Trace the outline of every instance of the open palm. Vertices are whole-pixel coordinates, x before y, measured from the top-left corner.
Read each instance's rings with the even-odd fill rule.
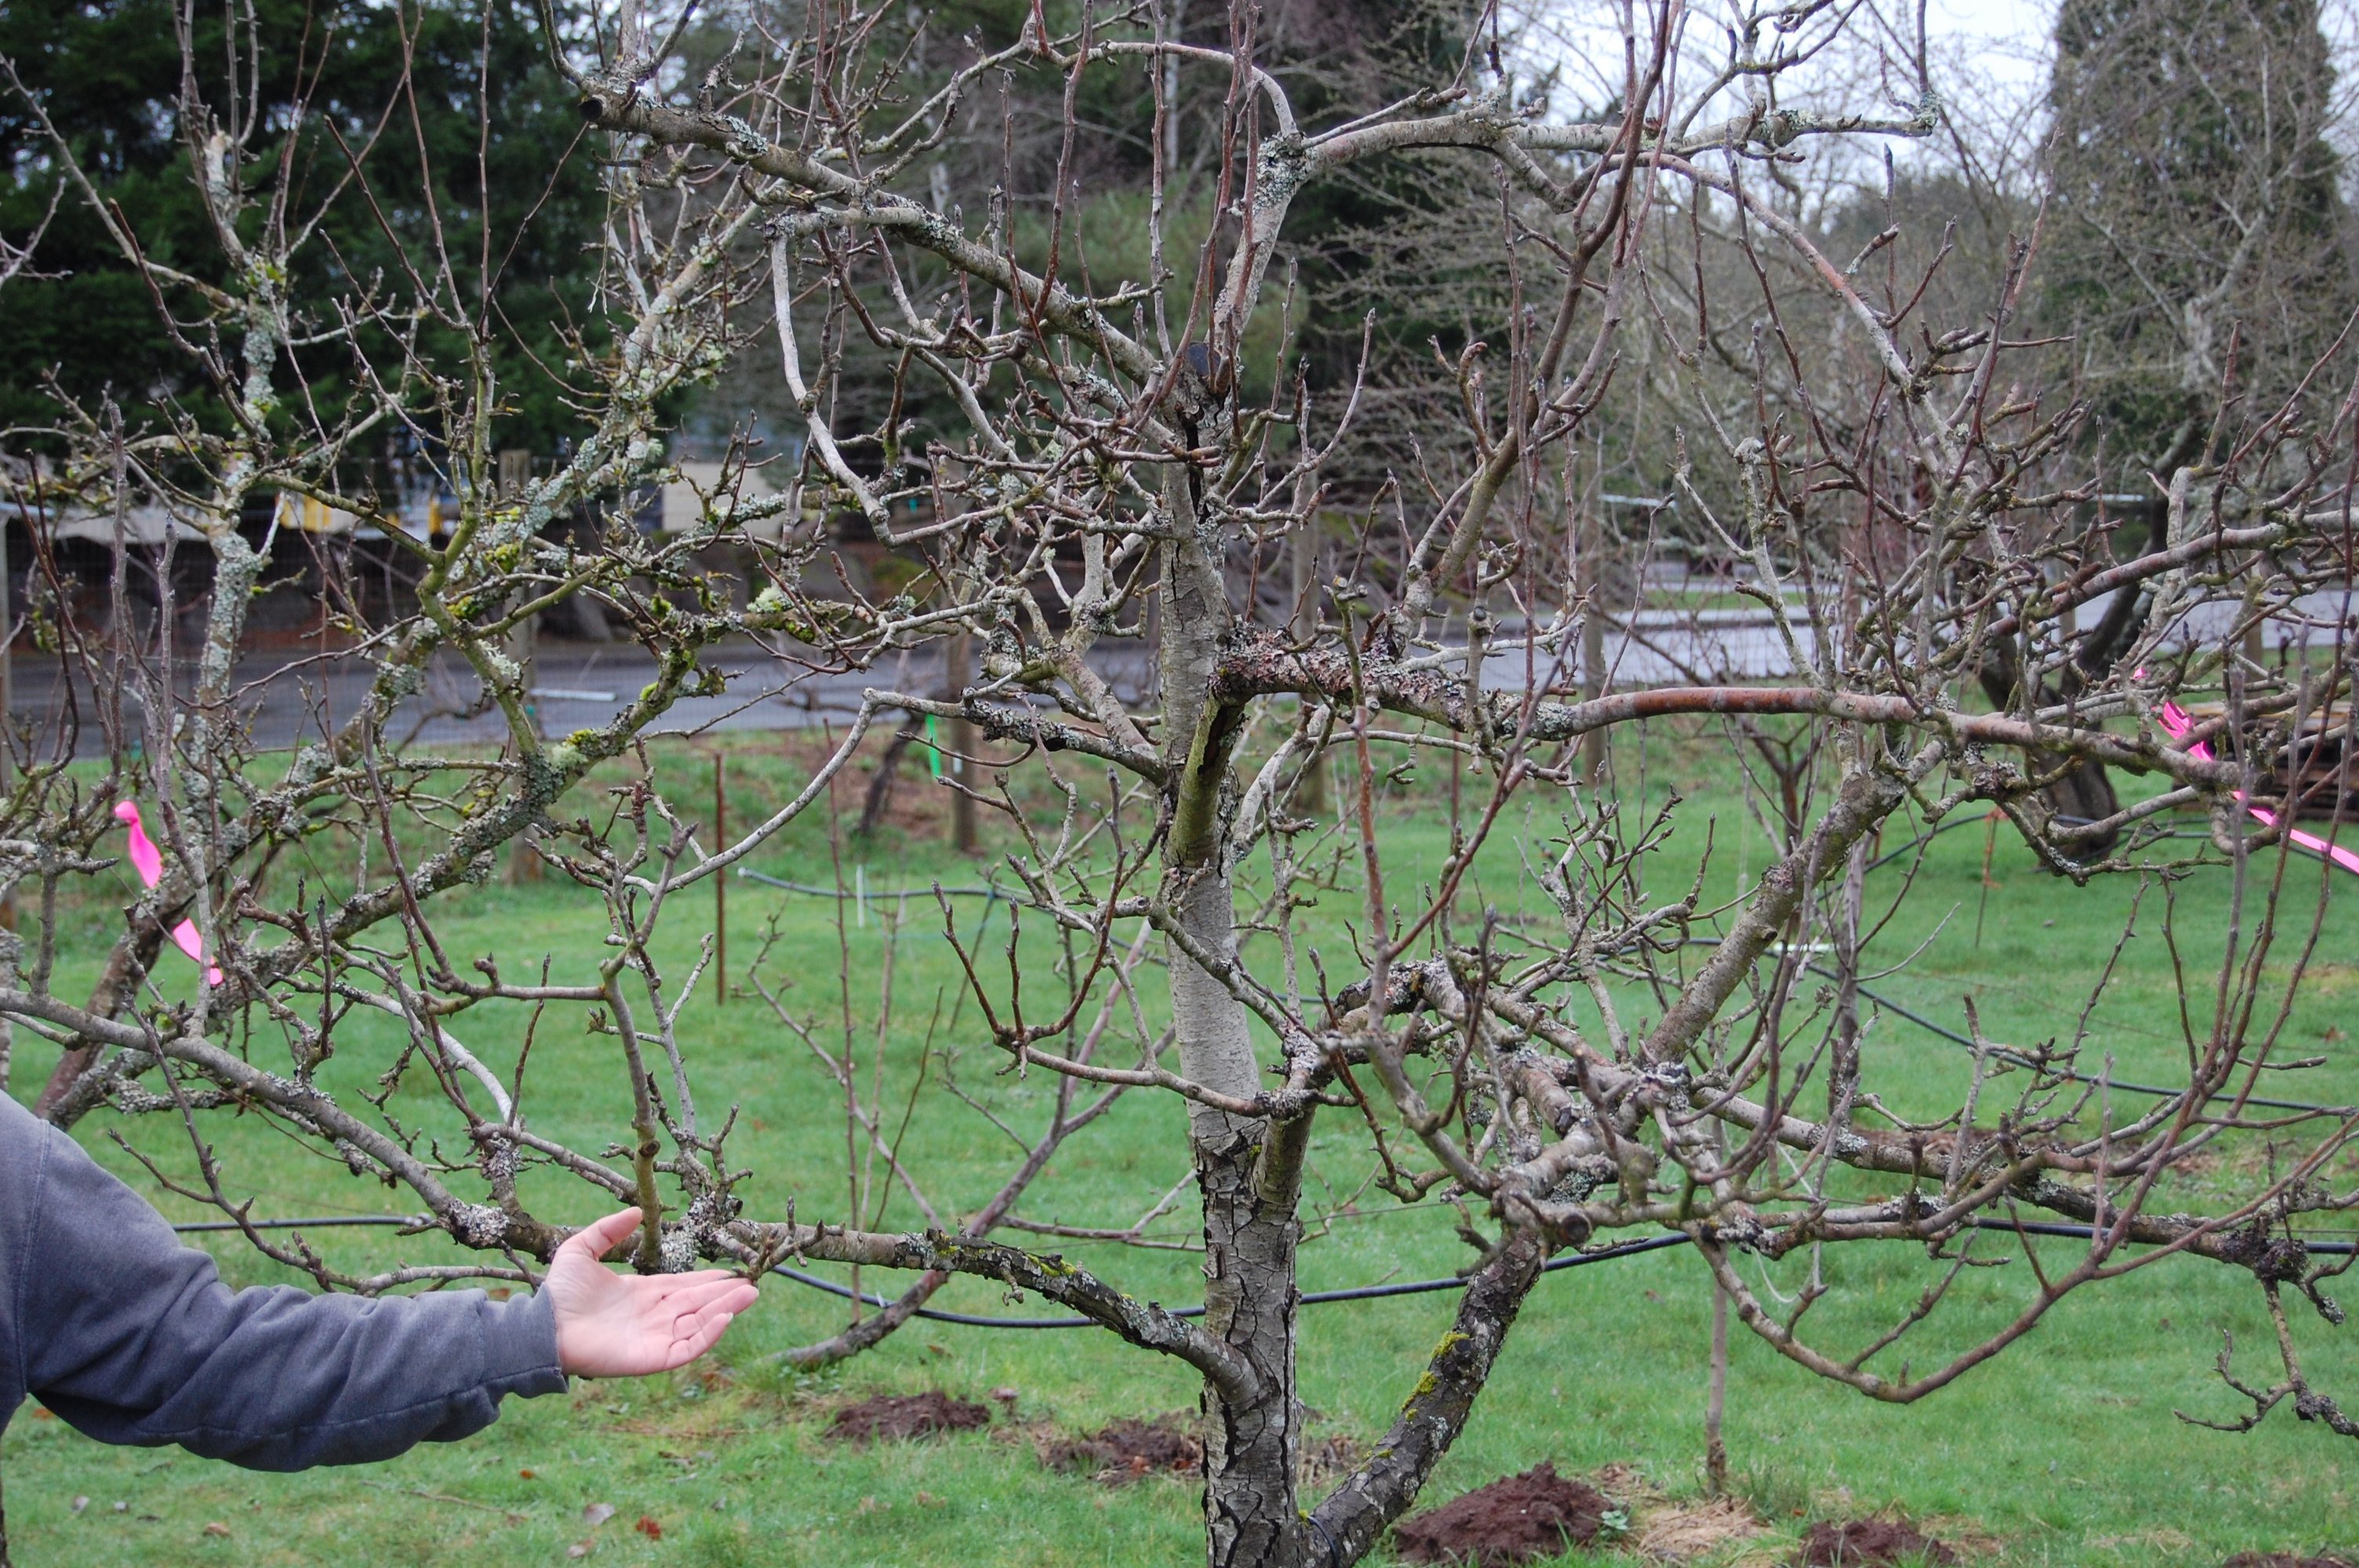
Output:
[[[642,1222],[641,1210],[630,1207],[585,1227],[558,1248],[544,1284],[555,1321],[560,1367],[565,1373],[595,1377],[641,1376],[676,1368],[699,1357],[717,1342],[734,1317],[759,1300],[756,1286],[723,1270],[647,1276],[616,1273],[600,1260]]]

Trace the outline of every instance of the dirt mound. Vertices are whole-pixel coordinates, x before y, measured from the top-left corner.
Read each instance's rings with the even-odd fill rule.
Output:
[[[1868,1519],[1836,1523],[1821,1520],[1812,1526],[1803,1541],[1800,1563],[1810,1568],[1880,1568],[1905,1563],[1957,1564],[1961,1560],[1951,1547],[1897,1521]]]
[[[866,1444],[877,1440],[908,1440],[986,1427],[990,1422],[989,1411],[983,1405],[953,1398],[938,1391],[907,1396],[877,1395],[839,1410],[826,1435],[832,1440]]]
[[[1058,1470],[1089,1475],[1107,1484],[1123,1484],[1150,1474],[1191,1475],[1201,1473],[1203,1443],[1177,1418],[1163,1417],[1148,1422],[1126,1418],[1087,1436],[1049,1444],[1042,1452],[1045,1461]]]
[[[2226,1561],[2221,1568],[2354,1568],[2346,1559],[2329,1556],[2305,1556],[2288,1552],[2247,1552],[2239,1553]]]
[[[1529,1471],[1465,1494],[1440,1508],[1403,1520],[1393,1534],[1399,1556],[1414,1563],[1473,1563],[1477,1568],[1506,1568],[1561,1553],[1568,1544],[1586,1547],[1596,1539],[1614,1503],[1595,1488],[1557,1476],[1552,1465],[1545,1463]]]

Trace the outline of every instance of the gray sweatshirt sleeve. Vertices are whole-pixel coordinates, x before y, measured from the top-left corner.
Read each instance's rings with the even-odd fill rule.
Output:
[[[372,1300],[277,1286],[231,1292],[206,1253],[182,1247],[159,1214],[65,1137],[0,1095],[0,1243],[11,1255],[2,1268],[19,1379],[9,1379],[81,1431],[105,1443],[173,1444],[255,1469],[285,1470],[386,1459],[422,1441],[455,1441],[491,1423],[502,1396],[562,1391],[553,1324],[545,1296],[498,1303],[474,1290]]]

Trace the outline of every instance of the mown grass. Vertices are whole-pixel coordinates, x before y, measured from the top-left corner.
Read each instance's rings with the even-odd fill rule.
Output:
[[[730,1563],[1082,1564],[1192,1562],[1201,1550],[1192,1489],[1159,1479],[1114,1490],[1045,1469],[1019,1429],[861,1452],[822,1438],[833,1404],[875,1390],[1018,1391],[1022,1424],[1071,1431],[1193,1406],[1194,1388],[1177,1368],[1091,1331],[1016,1333],[919,1323],[844,1368],[799,1377],[771,1357],[842,1325],[843,1303],[777,1280],[703,1375],[579,1387],[568,1398],[518,1403],[479,1438],[358,1471],[260,1476],[170,1452],[107,1450],[29,1411],[8,1427],[4,1454],[13,1543],[29,1564],[555,1563],[586,1539],[599,1560]],[[1812,1379],[1740,1331],[1733,1356],[1728,1443],[1747,1496],[1779,1528],[1890,1507],[1983,1541],[2006,1563],[2215,1563],[2237,1549],[2316,1550],[2359,1541],[2340,1440],[2284,1417],[2240,1438],[2187,1426],[2171,1413],[2239,1414],[2211,1369],[2225,1331],[2256,1356],[2268,1336],[2253,1283],[2213,1266],[2175,1260],[2070,1298],[2015,1349],[1917,1407],[1890,1409]],[[2158,1083],[2185,1061],[2181,995],[2201,1032],[2231,892],[2227,872],[2206,869],[2169,886],[2114,879],[2082,890],[2042,873],[2003,829],[1984,899],[1982,831],[1939,837],[1870,960],[1912,965],[1872,989],[1956,1028],[1971,995],[1990,1038],[2016,1044],[2066,1038],[2140,900],[2081,1062]],[[1567,1472],[1625,1464],[1673,1493],[1700,1487],[1709,1297],[1698,1261],[1674,1250],[1558,1273],[1538,1286],[1471,1427],[1429,1489],[1430,1502],[1547,1458]],[[777,939],[761,975],[841,1045],[840,949],[848,956],[852,1037],[866,1068],[886,943],[898,942],[883,1071],[887,1103],[947,1073],[1019,1130],[1045,1118],[1050,1082],[1010,1076],[982,1049],[931,901],[884,902],[839,932],[832,903],[732,886],[732,962],[741,979],[758,922],[775,916]],[[751,1166],[750,1209],[839,1217],[849,1207],[840,1091],[756,997],[705,991],[682,1017],[704,1117],[741,1108],[732,1162]],[[1449,1210],[1403,1213],[1369,1190],[1365,1135],[1332,1115],[1316,1136],[1306,1290],[1446,1274],[1464,1260]],[[1301,1381],[1321,1434],[1380,1433],[1453,1310],[1448,1293],[1307,1310]],[[1073,1225],[1126,1225],[1185,1172],[1177,1105],[1135,1095],[1072,1144],[1022,1211]],[[1758,827],[1737,830],[1734,773],[1712,745],[1660,731],[1621,762],[1630,819],[1680,790],[1682,826],[1647,874],[1650,893],[1675,896],[1716,818],[1711,886],[1725,891],[1767,856]],[[593,898],[558,882],[465,890],[440,928],[455,955],[496,954],[506,972],[586,970],[603,919]],[[537,1022],[526,1105],[536,1128],[596,1149],[625,1130],[616,1050],[579,1009],[549,1008]],[[212,1120],[234,1190],[265,1214],[407,1212],[407,1201],[247,1120]],[[2341,1037],[2356,964],[2349,891],[2330,898],[2315,971],[2277,1056],[2326,1055],[2319,1070],[2267,1075],[2276,1094],[2337,1102],[2359,1099],[2359,1075]],[[910,887],[983,875],[920,834],[857,849],[814,818],[789,829],[758,866],[799,881]],[[974,1207],[1003,1180],[1011,1145],[970,1108],[932,1091],[919,1097],[903,1150],[946,1214]],[[1832,1294],[1806,1319],[1817,1341],[1850,1353],[1904,1311],[1942,1267],[1908,1248],[1831,1251]],[[2016,1245],[1978,1248],[2013,1264],[1968,1273],[1938,1316],[1877,1365],[1929,1367],[2011,1317],[2034,1288]],[[1957,1047],[1886,1013],[1867,1036],[1870,1079],[1905,1116],[1954,1107],[1967,1060]],[[1484,895],[1507,916],[1549,917],[1527,868],[1556,827],[1538,812],[1506,822],[1483,862]],[[1383,827],[1397,902],[1447,845],[1431,781],[1399,794]],[[1173,1303],[1199,1296],[1191,1257],[1072,1244],[1065,1251],[1134,1292]],[[179,1172],[192,1164],[172,1127],[104,1113],[78,1130],[93,1154],[152,1190],[111,1131]],[[734,747],[732,816],[748,821],[797,777],[780,741]],[[433,1240],[338,1230],[311,1238],[332,1260],[374,1264],[447,1256]],[[344,1031],[329,1078],[349,1091],[383,1070],[395,1036],[365,1018]],[[1360,896],[1346,885],[1314,913],[1326,972],[1344,982]],[[2341,1335],[2304,1324],[2313,1378],[2359,1399],[2359,1371]],[[461,1037],[504,1068],[528,1022],[523,1010],[469,1014]],[[2270,1157],[2247,1142],[2169,1195],[2191,1207]],[[77,908],[67,967],[88,970],[115,915],[96,901]],[[956,1281],[939,1303],[979,1313],[1036,1313],[985,1282]],[[1049,950],[1036,922],[1025,933],[1027,992],[1053,1006]],[[2321,879],[2301,861],[2288,872],[2289,925],[2306,928]],[[527,1191],[555,1216],[587,1217],[588,1194],[542,1177]],[[288,1277],[234,1241],[214,1246],[237,1283]],[[873,1185],[867,1223],[916,1224],[907,1197]],[[669,938],[677,973],[710,921],[701,902]],[[682,751],[658,762],[690,801],[704,763]],[[1797,1260],[1751,1271],[1790,1298],[1809,1265]],[[1871,921],[1902,885],[1903,861],[1870,878]],[[22,1039],[15,1092],[29,1099],[43,1063]],[[421,1081],[392,1102],[422,1120],[430,1108]],[[1003,905],[985,929],[996,968],[1008,928]],[[580,1512],[594,1501],[619,1511],[592,1531]]]

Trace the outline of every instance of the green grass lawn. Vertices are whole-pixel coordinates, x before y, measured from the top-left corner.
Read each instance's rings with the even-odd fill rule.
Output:
[[[845,1367],[803,1377],[772,1357],[842,1326],[846,1303],[780,1279],[704,1369],[518,1404],[481,1437],[361,1470],[256,1476],[169,1451],[106,1450],[28,1408],[6,1430],[4,1465],[12,1541],[25,1564],[557,1563],[585,1540],[596,1560],[727,1563],[1102,1564],[1194,1562],[1201,1552],[1193,1488],[1158,1478],[1114,1489],[1044,1467],[1034,1438],[1194,1406],[1183,1369],[1091,1331],[1012,1333],[920,1322]],[[2224,1329],[2256,1354],[2268,1333],[2252,1281],[2205,1263],[2170,1262],[2069,1299],[2014,1350],[1913,1409],[1888,1409],[1811,1379],[1739,1331],[1733,1357],[1728,1442],[1746,1497],[1779,1529],[1892,1507],[1991,1547],[2001,1563],[2213,1564],[2238,1549],[2314,1551],[2359,1543],[2343,1442],[2287,1414],[2241,1437],[2186,1426],[2171,1413],[2240,1414],[2211,1370]],[[1428,1489],[1429,1503],[1546,1459],[1566,1473],[1623,1464],[1675,1495],[1700,1489],[1709,1294],[1701,1263],[1675,1249],[1557,1273],[1538,1285],[1469,1430]],[[2071,1034],[2137,889],[2125,878],[2079,889],[2045,874],[2002,828],[1982,903],[1983,831],[1942,834],[1870,961],[1915,963],[1872,989],[1955,1028],[1971,995],[1992,1038],[2019,1045]],[[885,944],[897,942],[883,1097],[897,1108],[926,1056],[1013,1127],[1038,1124],[1054,1085],[1006,1075],[981,1046],[930,900],[838,930],[832,903],[732,885],[732,959],[740,978],[765,917],[779,933],[764,977],[842,1044],[838,941],[849,954],[851,1030],[866,1071]],[[756,997],[704,992],[681,1019],[705,1118],[741,1107],[732,1162],[751,1166],[750,1212],[838,1218],[849,1208],[840,1090]],[[2184,1058],[2177,964],[2204,1028],[2228,877],[2214,869],[2148,891],[2081,1060],[2161,1083]],[[1447,1209],[1399,1212],[1365,1184],[1365,1136],[1332,1114],[1315,1139],[1306,1290],[1447,1274],[1465,1260]],[[1306,1309],[1301,1386],[1324,1433],[1371,1438],[1410,1389],[1454,1299],[1436,1294]],[[1126,1225],[1185,1173],[1179,1105],[1136,1094],[1073,1143],[1021,1208],[1036,1219]],[[454,955],[495,954],[516,975],[553,953],[558,978],[586,973],[603,919],[594,898],[558,882],[464,890],[440,927]],[[1656,732],[1643,775],[1625,753],[1631,813],[1676,786],[1690,803],[1647,881],[1665,899],[1687,881],[1708,816],[1719,818],[1712,885],[1724,891],[1767,855],[1757,826],[1741,835],[1725,752]],[[525,1105],[536,1128],[596,1150],[627,1130],[617,1048],[572,1008],[539,1019]],[[207,1126],[257,1215],[408,1212],[406,1200],[246,1119]],[[2312,983],[2277,1055],[2327,1055],[2323,1068],[2267,1076],[2280,1096],[2359,1101],[2359,1066],[2340,1037],[2359,962],[2352,889],[2334,891]],[[1017,1390],[1016,1419],[990,1433],[859,1451],[823,1438],[831,1410],[868,1391],[939,1389],[972,1399]],[[973,1110],[931,1091],[919,1098],[903,1150],[945,1213],[974,1207],[1003,1180],[1010,1144]],[[984,875],[921,838],[838,849],[817,819],[797,823],[756,864],[794,880],[903,887]],[[1818,1341],[1850,1352],[1905,1310],[1939,1270],[1917,1249],[1832,1249],[1832,1294],[1809,1318]],[[1955,1106],[1965,1054],[1886,1013],[1868,1034],[1869,1076],[1904,1115]],[[1889,1357],[1927,1367],[2010,1316],[2031,1286],[2021,1261],[1966,1277],[1943,1312]],[[1555,827],[1538,813],[1504,825],[1482,865],[1486,900],[1539,924],[1551,913],[1525,868]],[[1199,1299],[1192,1258],[1071,1242],[1064,1250],[1129,1291],[1170,1303]],[[177,1171],[193,1167],[174,1127],[103,1112],[77,1130],[96,1157],[150,1189],[111,1130]],[[1384,827],[1401,890],[1446,847],[1430,788],[1400,800]],[[753,743],[732,752],[733,818],[749,820],[792,784],[793,767]],[[435,1240],[338,1230],[311,1238],[335,1261],[379,1265],[448,1258]],[[348,1090],[381,1071],[396,1038],[382,1020],[356,1019],[325,1076]],[[2359,1403],[2359,1357],[2315,1318],[2301,1326],[2315,1381]],[[453,1029],[488,1061],[512,1063],[526,1014],[480,1011]],[[1351,979],[1348,887],[1317,914],[1328,974]],[[88,972],[116,915],[96,901],[78,909],[65,968]],[[936,1303],[972,1313],[1037,1314],[986,1282],[956,1281]],[[541,1177],[527,1192],[556,1217],[588,1217],[587,1193]],[[235,1283],[287,1277],[233,1240],[214,1245]],[[709,923],[709,901],[679,913],[669,947],[679,970]],[[917,1224],[908,1198],[872,1183],[867,1224]],[[48,1061],[21,1035],[14,1093],[29,1101]],[[2166,1206],[2197,1203],[2234,1168],[2193,1174]],[[1805,1261],[1745,1267],[1790,1297]],[[1870,878],[1871,920],[1902,886],[1898,864]],[[683,752],[664,762],[691,801],[700,765]],[[2318,900],[2316,868],[2296,864],[2300,922]],[[413,1084],[393,1104],[423,1117],[430,1102]],[[597,1502],[618,1511],[592,1530],[581,1510]],[[1008,929],[1001,908],[987,929],[995,956]],[[176,1219],[195,1206],[158,1194]]]

